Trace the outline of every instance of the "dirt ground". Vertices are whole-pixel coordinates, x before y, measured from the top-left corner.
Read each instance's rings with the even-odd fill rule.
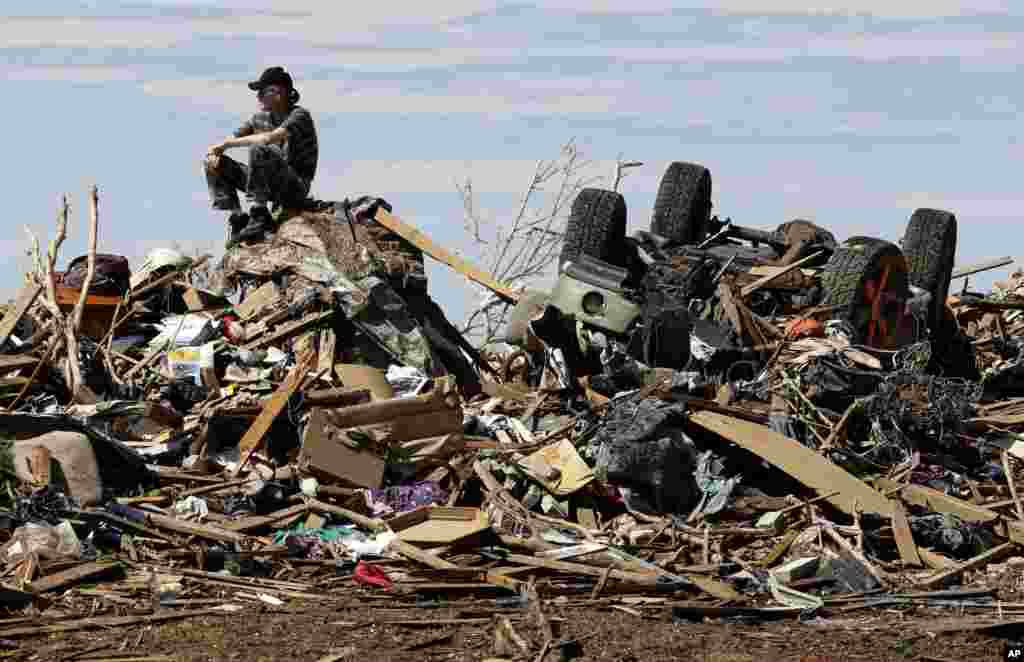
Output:
[[[317,662],[414,660],[479,661],[494,656],[494,625],[490,622],[456,625],[427,624],[421,627],[373,624],[385,620],[407,619],[428,622],[442,619],[491,618],[496,610],[477,602],[473,607],[441,609],[326,608],[255,608],[240,613],[201,617],[155,625],[64,633],[19,640],[19,650],[0,654],[0,658],[31,660],[123,660],[151,656],[183,662],[224,660]],[[948,610],[862,610],[837,619],[754,624],[673,622],[670,610],[662,607],[645,608],[640,616],[613,609],[550,605],[546,610],[559,641],[578,640],[577,661],[650,662],[676,660],[735,662],[931,661],[938,662],[1003,660],[1005,639],[978,632],[930,634],[921,629],[927,624],[956,615]],[[543,638],[527,610],[503,609],[518,633],[534,645],[529,654],[503,655],[507,659],[536,660]],[[544,658],[550,662],[572,659],[572,646],[556,648]]]

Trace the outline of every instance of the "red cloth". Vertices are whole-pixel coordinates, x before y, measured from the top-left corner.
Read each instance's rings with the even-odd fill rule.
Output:
[[[789,323],[786,328],[786,338],[793,339],[807,337],[822,337],[825,335],[822,323],[814,319],[797,319]]]
[[[357,583],[375,586],[388,590],[392,589],[393,583],[386,574],[386,573],[377,566],[359,561],[354,572],[354,579]]]

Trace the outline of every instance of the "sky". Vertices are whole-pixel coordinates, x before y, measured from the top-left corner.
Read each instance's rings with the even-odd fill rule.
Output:
[[[770,229],[794,217],[809,218],[841,237],[864,234],[897,241],[915,207],[952,210],[960,220],[959,265],[1014,254],[1021,239],[1022,189],[1020,182],[1024,4],[997,0],[865,0],[843,3],[787,0],[527,2],[436,0],[431,2],[347,3],[323,0],[256,1],[161,0],[152,2],[42,0],[34,3],[5,3],[0,12],[0,74],[4,80],[7,233],[0,240],[0,296],[12,296],[27,265],[28,228],[45,242],[52,235],[61,194],[69,194],[73,217],[60,264],[86,251],[87,187],[100,187],[100,250],[124,255],[137,265],[153,247],[171,246],[221,255],[225,236],[224,214],[211,210],[200,164],[208,146],[226,138],[257,106],[245,84],[267,66],[282,65],[291,72],[320,133],[320,165],[311,193],[323,201],[372,194],[390,201],[398,217],[415,224],[444,246],[472,255],[456,184],[470,178],[481,215],[499,225],[513,216],[537,160],[557,159],[561,146],[571,139],[607,188],[617,158],[643,162],[619,186],[627,202],[629,231],[648,229],[658,182],[670,161],[699,162],[713,172],[715,213],[742,225]],[[473,289],[443,265],[430,264],[431,293],[457,322],[471,305]],[[981,290],[1006,270],[971,282]]]

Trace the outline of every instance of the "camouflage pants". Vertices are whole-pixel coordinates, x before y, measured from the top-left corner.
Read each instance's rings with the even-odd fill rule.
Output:
[[[213,208],[227,210],[240,208],[238,190],[246,191],[247,199],[256,204],[278,203],[285,206],[297,206],[304,201],[308,194],[308,186],[287,162],[280,147],[275,145],[258,145],[249,148],[249,165],[244,165],[222,154],[216,171],[206,167],[205,172]]]

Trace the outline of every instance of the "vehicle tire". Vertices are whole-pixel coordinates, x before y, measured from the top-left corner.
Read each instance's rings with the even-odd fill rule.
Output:
[[[887,295],[881,302],[881,319],[886,322],[889,335],[897,331],[908,294],[908,270],[906,260],[898,246],[883,240],[858,237],[839,246],[821,272],[822,287],[824,292],[823,305],[839,307],[833,317],[850,322],[856,336],[851,341],[856,344],[870,344],[877,347],[889,349],[895,337],[876,332],[875,337],[871,338],[872,305],[874,298],[870,284],[878,285],[887,266],[889,270],[885,291]]]
[[[651,224],[651,232],[686,245],[697,244],[705,238],[710,221],[712,186],[711,172],[706,168],[698,164],[682,162],[672,162],[661,179],[656,198]]]
[[[902,248],[908,264],[910,284],[930,292],[932,296],[932,304],[928,320],[929,329],[936,335],[940,330],[954,266],[957,243],[957,220],[951,212],[922,208],[916,210],[912,215],[902,242]]]
[[[573,203],[566,229],[559,261],[560,269],[568,262],[577,260],[580,255],[586,255],[621,267],[626,265],[627,255],[624,249],[626,226],[626,204],[622,195],[613,191],[591,188],[586,188],[579,193]]]

